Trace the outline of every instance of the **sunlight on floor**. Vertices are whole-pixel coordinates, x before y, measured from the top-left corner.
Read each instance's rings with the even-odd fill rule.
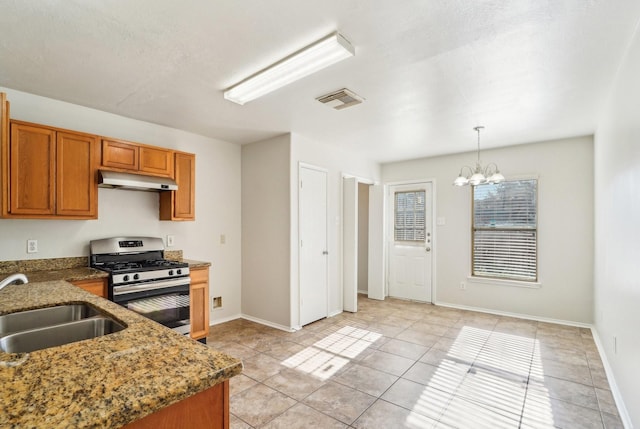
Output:
[[[415,413],[429,417],[455,427],[519,428],[524,407],[530,373],[540,380],[544,379],[537,340],[531,338],[464,326],[448,350],[442,352],[442,357],[435,370],[428,379],[423,381],[426,385],[413,408],[413,413],[406,418],[405,427],[419,427],[420,423],[416,418]],[[541,389],[536,391],[536,407],[534,411],[533,423],[553,427],[554,420],[548,391]]]
[[[282,364],[288,367],[293,368],[312,375],[322,380],[328,379],[349,362],[369,347],[382,336],[382,334],[351,326],[345,326],[335,332],[331,333],[317,342],[283,361]]]
[[[528,422],[537,427],[552,427],[558,424],[554,419],[549,391],[543,387],[544,377],[538,342],[532,338],[471,327],[464,326],[446,351],[441,351],[442,357],[433,372],[416,375],[425,386],[405,420],[404,427],[409,428],[429,427],[434,420],[455,427],[491,428],[499,429],[516,428],[520,425],[527,395],[534,399],[528,401]],[[383,336],[382,334],[358,327],[345,326],[328,334],[310,346],[283,361],[283,365],[311,375],[321,380],[327,380]],[[541,383],[534,393],[528,393],[527,388],[530,376]],[[436,354],[441,352],[433,349]]]

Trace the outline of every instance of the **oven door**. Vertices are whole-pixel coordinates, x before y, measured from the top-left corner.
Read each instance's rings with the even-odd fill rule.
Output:
[[[144,316],[185,335],[190,334],[190,298],[189,294],[190,284],[190,277],[174,279],[113,286],[113,301],[128,309]]]

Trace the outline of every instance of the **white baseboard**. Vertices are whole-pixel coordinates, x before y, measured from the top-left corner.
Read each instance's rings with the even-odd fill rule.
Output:
[[[243,319],[247,320],[277,329],[287,332],[294,332],[303,328],[301,326],[297,326],[289,327],[251,316],[244,314],[237,314],[235,315],[210,321],[210,326],[215,326],[215,325],[227,322],[238,319]],[[337,310],[326,317],[333,317],[337,315],[342,313],[342,310]]]
[[[271,327],[288,332],[294,332],[301,328],[294,328],[287,327],[283,325],[277,324],[261,319],[250,316],[243,314],[237,314],[235,315],[210,321],[210,326],[215,326],[215,325],[227,322],[238,319],[243,319],[247,320],[267,326]]]
[[[357,293],[360,294],[364,295],[368,295],[368,290],[358,290]]]
[[[269,321],[257,318],[244,314],[242,314],[242,318],[247,320],[261,324],[267,326],[287,332],[295,332],[297,329],[294,327],[288,327],[284,325],[277,324]]]
[[[618,387],[611,367],[604,351],[604,347],[601,341],[598,333],[595,327],[592,327],[591,330],[594,340],[604,367],[605,371],[611,390],[613,396],[621,418],[624,428],[633,429],[633,424],[629,415],[621,394]]]
[[[534,316],[525,314],[506,312],[497,310],[454,304],[443,302],[436,302],[435,305],[452,308],[498,315],[542,322],[558,324],[591,329],[592,325],[586,323],[557,319]]]
[[[336,316],[342,313],[344,311],[342,310],[336,310],[332,312],[327,316],[328,318]]]
[[[238,313],[238,314],[230,316],[223,318],[212,320],[210,318],[210,326],[212,326],[223,323],[242,318],[242,315]]]

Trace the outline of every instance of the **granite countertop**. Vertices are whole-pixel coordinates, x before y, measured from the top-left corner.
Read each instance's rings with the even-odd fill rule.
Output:
[[[215,385],[242,372],[242,364],[240,360],[216,351],[106,300],[84,291],[64,281],[49,281],[22,285],[9,285],[0,292],[0,314],[67,303],[87,302],[128,326],[122,331],[92,339],[24,354],[0,354],[0,427],[75,427],[118,428]]]
[[[95,279],[103,278],[107,278],[109,274],[107,272],[87,267],[76,267],[78,268],[55,269],[51,270],[27,271],[25,273],[30,283],[65,280],[68,281],[75,281]],[[0,280],[8,276],[8,274],[0,274]]]
[[[212,263],[208,262],[199,261],[187,259],[182,259],[182,262],[186,262],[188,263],[190,268],[199,268],[210,267]]]
[[[67,257],[65,258],[37,259],[29,260],[5,261],[0,261],[0,280],[14,273],[25,273],[30,282],[38,282],[59,280],[76,281],[104,278],[109,277],[106,272],[88,267],[88,257]]]

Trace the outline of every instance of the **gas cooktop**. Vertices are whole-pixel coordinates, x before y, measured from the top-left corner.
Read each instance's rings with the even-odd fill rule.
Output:
[[[188,263],[181,262],[163,259],[158,259],[156,260],[128,261],[116,261],[96,263],[92,266],[96,268],[112,273],[124,273],[160,270],[170,268],[183,268],[188,267]]]

